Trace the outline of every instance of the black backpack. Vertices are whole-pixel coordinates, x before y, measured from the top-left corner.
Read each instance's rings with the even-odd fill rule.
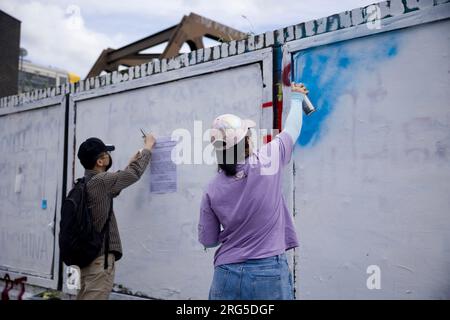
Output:
[[[105,235],[106,233],[105,250],[105,259],[104,268],[107,269],[108,265],[107,259],[109,248],[109,223],[113,209],[113,199],[111,198],[110,210],[105,224],[100,233],[94,229],[91,211],[87,204],[87,190],[86,186],[88,181],[84,177],[77,180],[75,184],[63,202],[61,208],[61,214],[59,240],[60,253],[61,259],[67,266],[76,265],[81,268],[88,266],[98,255],[101,249]]]

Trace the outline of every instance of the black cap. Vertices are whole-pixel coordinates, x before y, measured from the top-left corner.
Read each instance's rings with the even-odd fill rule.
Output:
[[[88,169],[92,169],[94,167],[99,155],[104,152],[113,151],[116,149],[113,145],[105,145],[102,140],[92,137],[82,143],[79,148],[78,153],[78,157],[80,161],[84,168]]]

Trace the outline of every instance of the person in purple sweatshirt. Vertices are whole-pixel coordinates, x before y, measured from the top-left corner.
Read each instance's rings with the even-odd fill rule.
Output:
[[[199,241],[207,248],[219,246],[215,253],[214,264],[214,274],[209,294],[210,300],[261,300],[294,299],[293,283],[285,252],[299,245],[292,218],[282,194],[282,170],[290,161],[293,148],[300,134],[302,123],[302,102],[308,91],[304,85],[291,84],[291,106],[283,130],[269,143],[264,145],[257,151],[253,151],[249,129],[255,126],[255,122],[241,119],[237,116],[229,114],[221,115],[214,120],[211,130],[211,142],[215,149],[219,167],[218,172],[206,188],[202,198],[198,228]]]

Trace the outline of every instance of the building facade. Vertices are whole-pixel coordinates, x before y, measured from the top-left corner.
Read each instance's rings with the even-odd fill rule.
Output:
[[[0,97],[17,94],[18,92],[18,67],[20,47],[20,32],[21,22],[15,18],[0,10],[0,45],[2,49],[0,51]]]

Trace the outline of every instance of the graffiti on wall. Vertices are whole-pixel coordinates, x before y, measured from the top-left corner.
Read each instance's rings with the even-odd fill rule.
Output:
[[[448,193],[450,186],[450,122],[448,80],[448,38],[444,31],[450,26],[447,20],[414,27],[336,42],[292,52],[293,81],[305,83],[310,90],[310,97],[318,110],[310,116],[304,117],[302,132],[295,151],[294,199],[296,228],[299,232],[301,246],[298,251],[296,276],[301,280],[296,283],[300,298],[349,298],[448,298],[448,271],[446,267],[450,262],[448,247],[448,233],[444,230],[450,227]],[[373,290],[367,286],[367,269],[373,265],[382,273],[379,289]]]
[[[360,76],[372,76],[376,69],[387,60],[394,59],[400,49],[400,37],[397,32],[393,32],[382,41],[372,41],[368,39],[349,49],[345,42],[336,43],[321,47],[309,49],[296,53],[293,57],[294,70],[293,75],[293,80],[298,83],[303,81],[310,91],[309,97],[314,103],[317,109],[310,117],[304,117],[301,135],[298,142],[301,147],[314,146],[326,132],[324,121],[335,111],[340,95],[346,93],[355,97],[358,85],[356,79]],[[383,90],[380,86],[380,91],[374,95],[374,99],[382,99]]]

